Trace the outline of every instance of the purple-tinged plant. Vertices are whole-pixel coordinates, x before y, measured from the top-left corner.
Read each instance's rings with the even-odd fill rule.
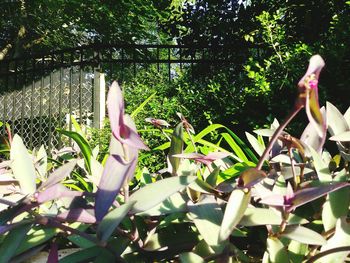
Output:
[[[109,90],[107,98],[107,105],[111,128],[113,137],[111,141],[112,146],[111,153],[107,160],[98,188],[96,195],[95,212],[96,219],[99,221],[106,215],[123,185],[132,179],[136,166],[137,158],[139,149],[148,149],[137,133],[135,125],[129,116],[125,114],[124,101],[121,90],[117,82],[113,82]],[[128,194],[126,188],[124,195],[126,199]]]

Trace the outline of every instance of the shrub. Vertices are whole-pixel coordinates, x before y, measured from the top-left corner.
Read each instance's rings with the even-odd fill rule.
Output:
[[[126,115],[121,91],[116,83],[112,84],[108,97],[108,108],[112,133],[109,154],[101,163],[97,161],[97,155],[80,132],[59,131],[74,140],[80,148],[76,151],[69,148],[53,153],[53,158],[48,158],[43,148],[29,154],[18,134],[11,140],[10,161],[1,162],[2,191],[0,218],[0,253],[2,262],[23,260],[44,249],[49,251],[49,262],[58,262],[58,252],[71,245],[76,249],[59,262],[109,261],[146,262],[179,260],[183,262],[225,261],[229,260],[244,262],[258,261],[269,262],[341,262],[345,261],[350,249],[350,228],[346,218],[349,212],[350,197],[348,177],[350,118],[350,107],[343,116],[330,102],[321,110],[318,103],[318,78],[324,63],[321,57],[314,56],[306,73],[298,83],[299,93],[294,107],[281,125],[275,120],[270,128],[257,130],[258,137],[246,133],[247,138],[256,154],[225,125],[212,124],[196,134],[184,117],[170,133],[170,141],[158,146],[157,150],[168,150],[168,170],[157,174],[151,174],[144,168],[135,174],[138,151],[148,149],[136,132],[135,123]],[[299,139],[285,132],[285,128],[303,107],[310,122]],[[331,156],[324,148],[327,127],[339,150],[337,155]],[[216,133],[215,142],[207,139],[214,130]],[[265,146],[263,135],[270,138]]]

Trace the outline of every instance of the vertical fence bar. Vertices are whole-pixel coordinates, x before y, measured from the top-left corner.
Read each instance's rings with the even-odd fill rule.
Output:
[[[168,79],[170,83],[171,80],[171,49],[172,48],[168,47]]]
[[[26,76],[26,61],[24,61],[23,70],[22,68],[23,72],[22,86],[21,95],[21,122],[20,133],[23,138],[24,134],[24,119],[25,101],[25,94]],[[26,145],[28,142],[29,141],[26,141]]]
[[[48,127],[48,143],[47,141],[48,150],[51,151],[52,145],[52,110],[51,106],[52,100],[51,101],[53,86],[53,65],[54,57],[52,54],[51,58],[49,70],[50,70],[49,81],[49,86],[50,84],[49,91],[49,107],[48,116],[49,120]]]
[[[64,71],[63,73],[64,67],[64,53],[61,53],[60,55],[60,59],[59,68],[60,66],[59,73],[59,100],[58,113],[59,123],[58,125],[59,129],[62,129],[63,116],[62,115],[62,109],[63,91],[63,77]],[[62,148],[62,141],[63,140],[59,139],[58,146],[59,149]]]
[[[3,116],[4,116],[3,120],[4,124],[3,126],[4,132],[4,136],[6,133],[6,127],[5,123],[7,122],[8,102],[8,98],[9,82],[9,62],[6,63],[5,82],[5,89],[6,89],[4,93],[4,109]]]
[[[44,74],[45,72],[44,67],[45,57],[42,57],[41,60],[41,67],[42,67],[40,71],[41,76],[40,87],[40,94],[39,111],[39,147],[42,143],[42,127],[43,109],[43,98],[44,80]]]
[[[16,111],[15,113],[16,105],[16,96],[14,96],[14,92],[16,91],[17,93],[17,73],[18,67],[17,60],[15,60],[14,67],[14,78],[12,90],[13,94],[12,92],[12,129],[14,133],[15,131],[15,122],[17,118],[16,117]]]
[[[68,127],[69,131],[72,131],[72,120],[71,122],[72,110],[73,88],[73,68],[74,60],[73,51],[70,55],[70,61],[69,78],[69,103],[68,122]],[[73,139],[69,138],[69,144],[72,145],[72,140]]]
[[[83,122],[82,121],[83,117],[82,108],[82,96],[83,96],[82,92],[83,74],[82,68],[83,56],[83,50],[81,50],[80,56],[79,73],[79,122],[81,126]]]
[[[94,76],[93,107],[94,115],[93,120],[93,124],[94,128],[101,129],[103,125],[103,121],[105,116],[105,92],[106,94],[105,87],[105,75],[98,70],[100,69],[95,69]]]
[[[31,89],[30,106],[30,143],[29,143],[31,150],[33,147],[33,121],[34,115],[33,117],[34,107],[34,100],[35,82],[35,69],[36,65],[34,57],[32,60],[32,74]]]

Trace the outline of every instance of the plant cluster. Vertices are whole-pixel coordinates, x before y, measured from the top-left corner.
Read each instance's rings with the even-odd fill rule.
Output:
[[[76,145],[52,152],[49,157],[43,148],[29,152],[18,135],[10,136],[9,160],[0,162],[0,262],[17,262],[22,261],[41,251],[48,251],[48,262],[151,262],[159,261],[204,262],[256,262],[344,262],[350,250],[350,227],[348,221],[350,198],[349,177],[350,145],[350,108],[343,116],[332,103],[327,103],[326,108],[320,108],[318,100],[318,79],[325,62],[317,55],[311,58],[308,70],[298,83],[298,97],[291,112],[281,124],[275,120],[269,129],[255,130],[256,135],[245,134],[255,153],[231,130],[221,124],[212,124],[197,134],[186,118],[180,114],[180,122],[172,129],[161,127],[168,124],[162,119],[149,118],[149,122],[162,132],[170,139],[155,149],[167,152],[167,169],[149,174],[147,167],[137,167],[139,150],[149,150],[136,131],[136,127],[130,115],[126,114],[122,92],[117,83],[113,83],[109,90],[107,101],[111,133],[109,152],[100,157],[98,148],[92,149],[78,125],[74,131],[59,130],[74,141]],[[284,130],[303,107],[310,122],[300,138],[295,138]],[[328,130],[340,153],[333,156],[323,148]],[[215,139],[206,140],[213,132],[217,133]],[[68,255],[58,258],[63,251],[69,251]],[[267,145],[263,137],[269,137]]]

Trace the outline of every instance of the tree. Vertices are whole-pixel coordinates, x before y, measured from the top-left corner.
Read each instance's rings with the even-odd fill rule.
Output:
[[[99,42],[108,43],[160,43],[163,39],[163,35],[159,32],[157,23],[161,10],[156,9],[152,0],[108,0],[104,1],[84,0],[5,0],[0,7],[0,25],[2,29],[0,36],[0,59],[7,57],[15,57],[30,51],[34,52],[71,47]]]

